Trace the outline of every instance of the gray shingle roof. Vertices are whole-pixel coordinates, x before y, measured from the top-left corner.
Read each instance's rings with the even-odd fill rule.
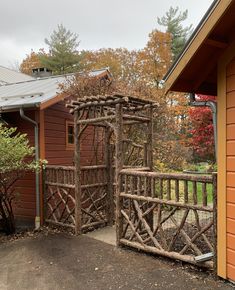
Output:
[[[51,99],[52,99],[60,93],[59,85],[65,81],[66,77],[64,76],[54,76],[50,77],[30,80],[25,82],[21,82],[13,84],[8,84],[0,86],[0,112],[15,109],[21,107],[33,107],[38,106],[43,103]],[[104,73],[109,71],[106,69],[99,70],[93,71],[88,74],[91,76],[97,76]]]

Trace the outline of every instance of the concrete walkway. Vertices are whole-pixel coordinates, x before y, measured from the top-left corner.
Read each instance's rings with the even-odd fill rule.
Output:
[[[89,232],[85,235],[99,241],[101,241],[110,245],[116,246],[116,231],[115,226],[106,226],[106,227],[98,229],[94,231]]]
[[[179,263],[176,263],[141,253],[130,251],[126,249],[118,249],[111,245],[96,240],[85,235],[79,237],[69,236],[65,234],[50,234],[47,236],[41,234],[36,237],[28,238],[6,243],[0,245],[0,289],[3,290],[58,290],[62,289],[73,290],[95,290],[118,289],[130,290],[141,289],[148,289],[201,290],[212,290],[220,289],[226,290],[233,289],[232,286],[216,279],[208,273],[195,271],[189,266],[182,268]]]

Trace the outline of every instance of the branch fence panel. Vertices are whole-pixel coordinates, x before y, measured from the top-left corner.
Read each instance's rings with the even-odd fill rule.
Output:
[[[203,176],[179,174],[167,174],[152,172],[146,172],[136,171],[129,169],[124,169],[120,171],[120,176],[122,187],[120,193],[120,206],[122,229],[120,236],[120,244],[180,260],[196,264],[195,257],[212,252],[215,260],[216,254],[216,211],[214,199],[216,199],[214,187],[216,183],[216,175],[209,176]],[[213,267],[213,261],[208,261],[203,263],[204,266]]]
[[[44,177],[45,190],[44,194],[45,210],[45,221],[50,223],[68,227],[75,228],[76,224],[75,213],[75,168],[67,166],[46,166]],[[107,181],[106,166],[102,165],[98,165],[96,166],[85,166],[81,168],[81,199],[80,203],[82,220],[81,225],[81,231],[86,231],[107,223],[108,206],[107,199]]]

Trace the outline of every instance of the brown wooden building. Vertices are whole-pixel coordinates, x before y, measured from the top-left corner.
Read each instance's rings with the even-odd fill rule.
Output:
[[[217,95],[218,115],[217,114],[218,131],[218,136],[217,140],[218,146],[218,190],[217,194],[218,198],[217,245],[217,250],[218,260],[217,267],[218,275],[226,279],[230,279],[235,281],[235,29],[235,0],[215,0],[190,39],[184,50],[170,69],[165,79],[168,90],[175,91],[212,95]]]
[[[49,165],[73,165],[74,159],[73,119],[73,117],[69,112],[65,105],[68,97],[58,93],[60,88],[57,86],[65,80],[64,76],[50,77],[44,78],[0,86],[0,113],[1,120],[9,124],[10,126],[17,127],[20,132],[27,133],[31,146],[39,147],[39,159],[47,159]],[[33,223],[36,213],[36,194],[37,188],[35,178],[35,173],[27,173],[22,179],[17,182],[16,188],[16,192],[19,192],[19,198],[16,199],[17,206],[15,207],[16,215],[20,221]],[[90,161],[94,153],[91,144],[93,141],[92,131],[88,128],[82,143],[82,150],[81,163],[87,165]],[[111,76],[107,68],[90,72],[90,77],[107,78],[111,81]],[[40,217],[42,217],[43,211],[43,195],[42,176],[40,176],[38,189],[40,198]],[[38,135],[38,145],[35,141],[35,135]],[[36,128],[38,126],[38,133]]]

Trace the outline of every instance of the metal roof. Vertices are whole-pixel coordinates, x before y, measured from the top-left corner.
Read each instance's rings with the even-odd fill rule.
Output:
[[[33,80],[34,78],[28,75],[12,70],[8,68],[6,68],[2,66],[0,66],[0,85],[13,83],[25,81]]]
[[[35,107],[57,96],[60,92],[59,84],[64,82],[68,76],[71,76],[75,74],[71,74],[69,75],[57,76],[53,76],[45,78],[35,79],[24,82],[21,82],[13,84],[8,84],[0,86],[0,112],[11,110],[21,107]],[[99,69],[101,70],[96,70],[89,73],[89,76],[94,77],[98,76],[105,73],[105,72],[109,73],[107,69]]]

